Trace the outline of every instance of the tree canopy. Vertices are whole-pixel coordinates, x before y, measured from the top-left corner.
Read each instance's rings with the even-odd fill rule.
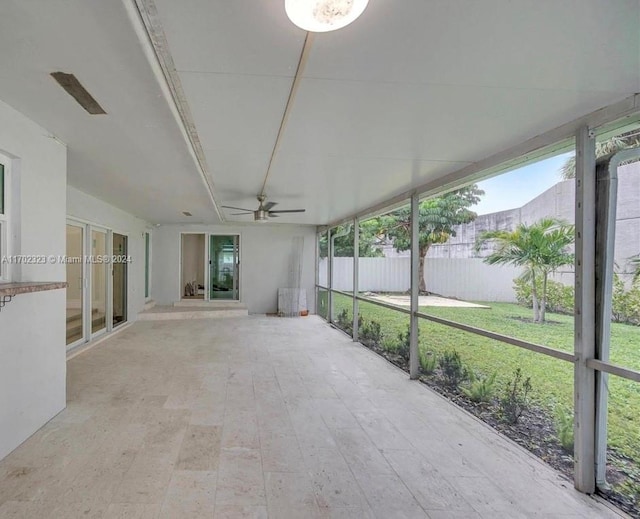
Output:
[[[360,223],[359,238],[359,257],[381,257],[383,254],[380,247],[383,237],[380,233],[380,223],[378,218],[373,218]],[[334,241],[334,249],[333,253],[334,257],[354,257],[354,250],[353,246],[354,236],[354,231],[351,224],[341,225],[331,230],[331,236],[337,235]],[[328,257],[328,233],[323,233],[320,239],[320,258]]]
[[[451,192],[438,197],[427,199],[419,204],[419,242],[420,270],[423,274],[420,279],[420,291],[425,293],[427,289],[424,277],[424,264],[426,255],[430,247],[434,244],[441,244],[447,242],[449,238],[456,235],[455,226],[472,222],[478,215],[469,209],[473,205],[477,204],[484,192],[474,184]],[[400,252],[411,248],[411,210],[408,205],[388,214],[380,217],[381,228],[385,235],[393,241],[394,248]]]
[[[599,158],[616,152],[625,149],[640,146],[640,130],[634,130],[614,137],[605,141],[596,143],[596,157]],[[575,155],[566,161],[562,167],[560,172],[563,180],[575,178],[576,170],[576,166]]]

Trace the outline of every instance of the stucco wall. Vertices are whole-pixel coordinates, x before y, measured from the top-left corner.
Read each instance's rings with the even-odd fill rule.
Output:
[[[154,229],[152,256],[154,260],[153,279],[153,294],[157,304],[168,305],[180,299],[182,292],[180,284],[180,232],[200,232],[216,234],[240,234],[241,254],[240,299],[248,308],[249,312],[258,314],[276,312],[277,308],[277,289],[289,287],[289,269],[294,237],[304,237],[301,288],[306,289],[308,306],[311,312],[315,312],[315,227],[306,226],[267,224],[256,225],[164,225]]]
[[[0,458],[4,457],[65,407],[66,392],[65,319],[65,289],[18,295],[0,311]],[[56,256],[65,254],[66,170],[67,148],[44,129],[0,101],[0,152],[11,158],[12,184],[11,202],[13,206],[12,254]],[[11,274],[13,281],[65,281],[65,266],[53,263],[15,267]]]

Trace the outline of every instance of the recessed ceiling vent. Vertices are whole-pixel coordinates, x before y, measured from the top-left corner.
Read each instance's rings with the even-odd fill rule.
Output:
[[[69,74],[62,72],[54,72],[50,74],[66,92],[70,95],[90,114],[94,115],[107,114],[99,104],[83,86],[73,74]]]

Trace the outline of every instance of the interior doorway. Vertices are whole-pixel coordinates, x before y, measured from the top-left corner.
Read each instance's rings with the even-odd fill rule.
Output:
[[[181,243],[181,299],[205,299],[205,288],[206,284],[205,275],[206,250],[205,246],[206,238],[204,233],[183,233]]]
[[[112,299],[113,303],[112,310],[112,325],[115,327],[127,321],[127,289],[128,243],[127,236],[113,232],[112,235],[112,270],[113,284]]]

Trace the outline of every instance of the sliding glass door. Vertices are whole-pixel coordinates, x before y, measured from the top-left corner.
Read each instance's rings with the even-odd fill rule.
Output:
[[[127,321],[127,259],[128,241],[127,236],[113,232],[112,237],[112,260],[111,264],[113,284],[112,297],[113,304],[112,319],[112,325],[115,327]]]
[[[68,223],[66,227],[66,253],[67,257],[66,272],[66,280],[68,285],[66,293],[66,342],[67,346],[80,342],[85,337],[84,322],[84,310],[85,276],[83,259],[84,255],[85,225]]]
[[[99,258],[107,259],[108,255],[107,244],[107,230],[91,229],[91,253],[93,260],[90,265],[91,269],[91,334],[94,335],[102,332],[106,330],[107,316],[107,308],[108,282],[109,266],[107,261],[100,261]]]
[[[239,235],[210,235],[209,250],[209,298],[212,300],[239,300]]]

